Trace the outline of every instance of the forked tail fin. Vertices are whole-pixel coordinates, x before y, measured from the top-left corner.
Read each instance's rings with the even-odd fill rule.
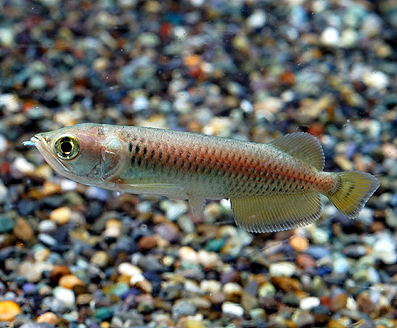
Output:
[[[340,183],[339,187],[335,193],[327,196],[332,203],[336,206],[339,211],[350,218],[356,218],[368,200],[378,188],[380,184],[377,178],[370,174],[363,172],[354,171],[352,172],[347,172],[337,173],[340,178]]]

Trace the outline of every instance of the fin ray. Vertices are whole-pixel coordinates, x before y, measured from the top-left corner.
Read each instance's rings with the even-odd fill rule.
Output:
[[[317,220],[321,216],[322,208],[319,192],[314,191],[294,194],[280,194],[231,198],[231,202],[236,224],[250,232],[272,232],[291,229],[307,225]]]

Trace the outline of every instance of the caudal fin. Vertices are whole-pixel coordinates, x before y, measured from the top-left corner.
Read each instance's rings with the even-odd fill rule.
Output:
[[[350,218],[356,218],[368,200],[378,188],[380,184],[377,178],[370,174],[363,172],[354,171],[352,172],[346,172],[338,173],[340,180],[340,185],[337,191],[331,195],[327,195],[329,199],[337,208],[342,213]]]

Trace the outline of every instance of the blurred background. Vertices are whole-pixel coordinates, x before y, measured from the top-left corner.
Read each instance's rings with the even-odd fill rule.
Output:
[[[397,179],[397,3],[393,0],[366,1],[340,0],[216,0],[154,1],[122,0],[116,1],[2,0],[0,8],[0,327],[103,327],[334,327],[395,327],[397,323]],[[286,133],[304,131],[316,136],[325,150],[327,171],[362,170],[378,176],[381,186],[355,221],[340,215],[332,205],[325,203],[323,218],[307,228],[273,234],[249,234],[234,225],[229,203],[225,201],[208,203],[203,218],[191,218],[186,202],[111,192],[74,183],[54,173],[36,150],[23,147],[21,143],[37,133],[83,122],[88,122],[168,128],[265,143]]]

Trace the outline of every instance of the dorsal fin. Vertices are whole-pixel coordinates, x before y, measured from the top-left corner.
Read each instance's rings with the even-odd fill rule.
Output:
[[[319,142],[315,137],[308,133],[299,132],[285,135],[274,140],[270,144],[275,146],[292,156],[299,159],[317,169],[318,170],[323,170],[325,161],[323,150]]]

